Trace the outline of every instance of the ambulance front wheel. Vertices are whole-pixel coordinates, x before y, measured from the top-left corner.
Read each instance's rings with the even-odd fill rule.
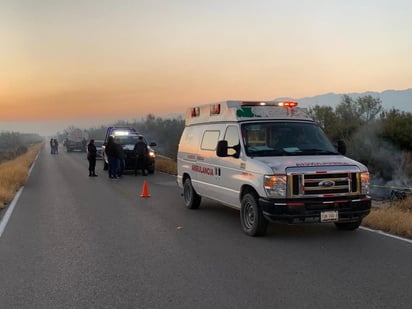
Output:
[[[186,207],[190,209],[195,209],[199,208],[201,200],[201,196],[196,193],[192,185],[190,178],[186,178],[184,182],[183,192],[184,202]]]
[[[241,221],[241,225],[243,230],[247,235],[252,236],[262,236],[266,234],[268,223],[267,219],[263,215],[262,211],[258,205],[257,198],[256,194],[252,193],[246,193],[243,197],[241,203],[240,217]]]

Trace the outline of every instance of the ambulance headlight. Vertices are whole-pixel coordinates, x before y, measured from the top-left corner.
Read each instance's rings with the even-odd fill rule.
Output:
[[[286,175],[265,175],[264,178],[264,187],[268,197],[275,198],[282,198],[286,197],[286,190],[287,186],[286,184],[287,180]]]
[[[361,193],[364,194],[369,194],[370,188],[370,180],[369,173],[367,172],[363,172],[360,174],[361,178]]]

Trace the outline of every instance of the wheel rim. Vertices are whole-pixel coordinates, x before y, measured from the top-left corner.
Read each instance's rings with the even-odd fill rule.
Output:
[[[247,229],[251,229],[254,225],[256,218],[254,210],[252,205],[248,202],[247,201],[244,205],[243,210],[243,218],[244,224]]]

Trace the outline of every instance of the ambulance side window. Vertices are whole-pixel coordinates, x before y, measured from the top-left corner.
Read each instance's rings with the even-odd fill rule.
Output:
[[[208,150],[215,151],[217,146],[218,138],[219,140],[220,131],[213,130],[206,130],[203,135],[202,141],[201,144],[201,149],[204,150]]]
[[[228,147],[233,147],[237,145],[239,145],[240,142],[239,137],[238,130],[237,126],[228,126],[225,133],[224,140],[227,140],[228,144]],[[236,152],[235,151],[234,149],[228,149],[228,155],[232,155]]]

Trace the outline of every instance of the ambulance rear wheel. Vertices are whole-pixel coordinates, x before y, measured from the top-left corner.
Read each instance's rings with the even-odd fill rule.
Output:
[[[185,206],[190,209],[198,209],[200,205],[201,200],[201,196],[196,193],[192,185],[190,178],[186,178],[185,182],[184,180],[183,194]]]
[[[263,215],[262,211],[258,205],[257,198],[255,194],[251,193],[248,193],[243,196],[241,203],[241,207],[240,216],[242,229],[247,235],[252,236],[262,236],[266,234],[268,223],[267,219]]]

